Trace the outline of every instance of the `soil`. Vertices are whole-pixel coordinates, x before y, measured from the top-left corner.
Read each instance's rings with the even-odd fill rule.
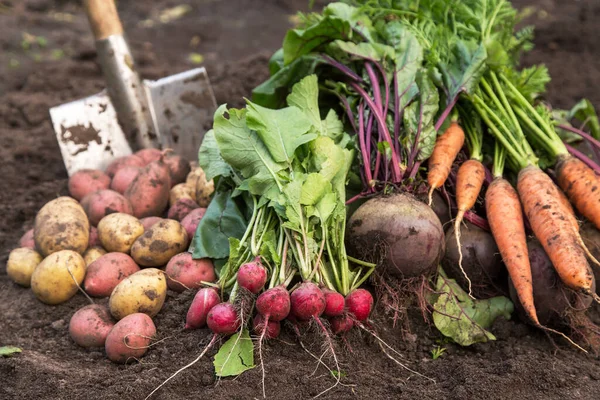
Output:
[[[18,345],[24,352],[11,358],[0,358],[0,399],[142,399],[172,373],[192,360],[211,339],[207,330],[182,332],[184,314],[194,294],[169,292],[165,307],[156,318],[158,341],[139,362],[121,367],[108,361],[101,350],[79,349],[70,339],[67,332],[69,317],[87,301],[80,294],[65,304],[51,307],[40,304],[30,291],[16,286],[6,278],[4,267],[9,251],[16,246],[19,238],[32,224],[37,210],[50,199],[66,194],[67,177],[48,116],[49,107],[101,91],[103,84],[91,37],[78,0],[0,0],[0,183],[0,345]],[[600,390],[600,370],[597,359],[578,352],[517,321],[497,321],[492,329],[498,340],[464,349],[446,342],[416,312],[401,327],[394,327],[382,314],[376,314],[377,329],[382,338],[402,354],[401,362],[428,378],[406,370],[387,357],[372,336],[356,332],[337,347],[344,383],[321,398],[524,399],[593,398]],[[266,77],[268,56],[277,48],[295,10],[306,8],[306,0],[157,0],[150,2],[120,1],[119,8],[141,73],[148,78],[156,78],[193,67],[189,55],[196,52],[204,57],[219,103],[239,104],[255,85]],[[528,63],[547,62],[553,78],[547,98],[559,107],[568,107],[584,96],[600,107],[600,41],[596,41],[600,4],[597,0],[564,1],[556,0],[515,0],[517,7],[537,6],[527,21],[537,25],[536,49],[524,59]],[[335,382],[332,376],[301,348],[290,329],[280,338],[265,346],[266,390],[269,398],[297,399],[314,397]],[[258,367],[234,379],[216,380],[209,356],[166,385],[154,399],[245,399],[261,397],[261,372]],[[192,7],[188,14],[169,22],[161,11],[184,3]],[[309,336],[304,339],[308,350],[321,355],[323,339]],[[433,360],[430,352],[439,346],[447,350],[440,358]]]

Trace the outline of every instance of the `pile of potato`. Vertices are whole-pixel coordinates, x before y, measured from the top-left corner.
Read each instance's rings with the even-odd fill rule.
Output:
[[[200,287],[217,279],[211,260],[193,260],[187,249],[214,190],[213,181],[208,182],[202,169],[188,163],[170,150],[146,149],[114,161],[105,172],[98,170],[80,170],[69,179],[69,192],[72,197],[60,197],[49,202],[38,212],[33,229],[25,233],[19,243],[20,247],[11,252],[7,264],[7,274],[17,284],[29,288],[41,302],[52,305],[66,302],[80,290],[92,297],[109,298],[108,305],[92,304],[78,310],[71,319],[68,331],[75,342],[82,347],[105,347],[107,357],[114,362],[124,363],[144,355],[156,330],[152,319],[162,308],[168,289],[179,292]]]

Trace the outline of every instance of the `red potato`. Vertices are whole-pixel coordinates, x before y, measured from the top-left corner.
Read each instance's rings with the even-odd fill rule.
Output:
[[[170,177],[168,168],[161,158],[157,161],[152,162],[142,169],[139,174],[126,190],[125,196],[131,203],[133,207],[133,215],[139,218],[161,215],[168,205],[170,190]]]
[[[115,363],[126,363],[137,359],[141,357],[146,353],[152,338],[156,333],[156,329],[152,320],[148,315],[141,313],[134,313],[125,317],[115,324],[114,328],[110,332],[105,343],[105,350],[108,358]]]
[[[113,252],[103,255],[94,261],[88,266],[86,276],[84,280],[84,287],[86,292],[90,295],[96,297],[109,297],[114,289],[122,280],[140,270],[138,266],[131,257],[125,254]]]
[[[230,335],[236,332],[241,327],[241,322],[238,317],[238,313],[234,306],[230,303],[225,302],[216,305],[210,310],[207,316],[207,324],[209,328],[214,334]]]
[[[123,195],[127,189],[140,172],[142,168],[134,166],[124,166],[117,171],[114,176],[109,188]]]
[[[114,160],[107,168],[105,172],[112,179],[118,170],[124,167],[128,166],[143,167],[146,165],[144,161],[141,157],[134,155],[129,156],[121,157]]]
[[[101,347],[105,345],[106,339],[115,324],[107,307],[103,305],[95,304],[91,304],[80,309],[72,316],[69,325],[69,333],[74,342],[80,346],[88,348],[91,347]]]
[[[189,213],[195,209],[199,208],[199,205],[191,199],[183,198],[178,200],[175,204],[171,206],[168,212],[168,218],[173,219],[178,221],[182,221]]]
[[[161,150],[152,148],[147,148],[149,149],[143,149],[136,152],[135,155],[139,157],[144,161],[144,165],[148,165],[152,162],[158,161],[162,156],[162,154],[163,154]]]
[[[88,248],[95,247],[101,247],[102,245],[100,241],[98,231],[96,227],[91,225],[90,226],[89,239],[89,243]]]
[[[147,217],[139,220],[142,225],[143,225],[144,229],[144,230],[148,230],[155,224],[163,220],[163,218],[159,217]]]
[[[35,249],[34,233],[34,229],[30,229],[20,238],[19,243],[19,247],[22,248],[26,248]]]
[[[217,289],[210,287],[199,289],[191,304],[186,317],[186,322],[185,329],[196,329],[204,327],[206,325],[207,315],[212,308],[221,302]]]
[[[213,264],[211,260],[207,258],[203,259],[192,259],[192,254],[188,252],[184,252],[176,255],[169,261],[165,269],[167,277],[167,282],[169,289],[179,292],[183,292],[187,289],[196,289],[201,287],[204,282],[216,282],[216,277]]]
[[[129,200],[120,194],[112,190],[101,190],[90,194],[83,199],[81,203],[88,218],[91,225],[97,226],[101,219],[110,214],[117,213],[122,213],[131,215],[133,212],[133,208]]]
[[[191,170],[190,165],[185,159],[178,155],[174,153],[170,153],[166,155],[164,162],[168,165],[170,173],[171,181],[171,187],[186,181],[186,178],[190,171]]]
[[[190,240],[193,238],[196,232],[198,224],[203,217],[206,212],[206,208],[196,208],[188,214],[181,220],[181,224],[186,231]]]
[[[72,197],[79,201],[89,194],[99,190],[108,189],[111,182],[110,177],[101,170],[89,169],[83,169],[78,171],[69,178],[68,187],[69,192]]]

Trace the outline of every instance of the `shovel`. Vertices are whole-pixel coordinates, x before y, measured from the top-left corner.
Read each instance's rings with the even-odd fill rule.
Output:
[[[201,142],[205,131],[204,126],[211,119],[216,108],[216,101],[205,68],[197,68],[155,81],[141,80],[136,70],[131,53],[123,36],[123,29],[113,0],[84,0],[85,9],[96,41],[96,49],[107,87],[101,93],[52,108],[49,113],[67,171],[71,175],[82,168],[105,169],[111,161],[143,148],[171,148],[178,154],[190,161],[196,160]]]

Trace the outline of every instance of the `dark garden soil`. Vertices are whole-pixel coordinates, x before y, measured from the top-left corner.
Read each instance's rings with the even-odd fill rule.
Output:
[[[18,345],[24,352],[11,358],[0,358],[0,399],[141,399],[177,369],[191,361],[209,340],[208,330],[182,332],[184,316],[193,294],[169,293],[165,306],[155,320],[160,341],[137,363],[121,367],[108,361],[101,350],[85,350],[74,345],[67,333],[69,317],[87,301],[81,294],[64,304],[52,307],[39,303],[31,292],[8,281],[4,267],[9,251],[16,246],[19,238],[32,225],[37,209],[56,196],[66,194],[67,177],[49,120],[47,108],[100,91],[103,85],[91,37],[78,0],[0,0],[0,345]],[[599,359],[581,354],[558,340],[555,346],[547,336],[518,321],[498,321],[492,329],[498,341],[466,348],[443,343],[439,334],[416,313],[409,320],[410,332],[392,325],[383,315],[376,315],[377,328],[383,338],[404,355],[402,362],[430,379],[409,372],[388,359],[374,339],[357,332],[337,349],[343,373],[342,384],[322,398],[517,399],[598,398],[600,391]],[[171,0],[137,1],[119,1],[119,6],[133,52],[144,77],[156,78],[193,67],[189,54],[201,54],[211,77],[219,103],[239,104],[243,96],[266,77],[268,56],[278,47],[295,11],[306,6],[307,0]],[[584,96],[600,107],[600,45],[597,30],[600,7],[599,0],[518,0],[518,7],[537,6],[528,20],[538,26],[535,51],[526,57],[526,63],[542,62],[548,63],[553,78],[548,98],[559,107],[568,107]],[[302,349],[290,330],[266,347],[265,360],[268,398],[301,399],[313,397],[334,383],[333,377]],[[209,356],[165,386],[154,398],[167,399],[248,399],[261,397],[261,369],[250,370],[236,379],[216,380]],[[187,3],[192,10],[179,19],[161,23],[161,10]],[[323,339],[308,336],[303,340],[311,352],[321,355]],[[440,345],[447,350],[439,359],[433,360],[430,351]]]

